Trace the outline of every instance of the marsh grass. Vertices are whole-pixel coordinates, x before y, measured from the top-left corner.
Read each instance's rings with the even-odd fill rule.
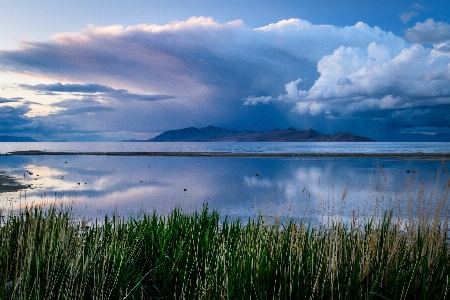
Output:
[[[138,218],[124,218],[114,215],[91,221],[79,217],[68,207],[29,207],[14,213],[3,211],[0,218],[0,299],[450,299],[450,251],[448,236],[448,200],[450,181],[442,193],[432,195],[437,205],[424,205],[421,194],[417,195],[415,207],[407,219],[396,217],[392,210],[369,217],[353,216],[348,223],[334,217],[322,224],[257,216],[246,220],[232,220],[205,206],[202,210],[187,213],[178,208],[166,215],[154,213],[144,214]]]

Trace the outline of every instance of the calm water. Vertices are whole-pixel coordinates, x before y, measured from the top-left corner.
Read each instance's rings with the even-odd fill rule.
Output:
[[[223,215],[246,218],[260,212],[266,215],[279,217],[316,218],[331,214],[348,217],[354,214],[370,214],[376,207],[384,209],[392,207],[403,213],[407,213],[411,205],[415,208],[420,198],[423,205],[440,200],[448,180],[447,162],[439,160],[416,160],[405,158],[379,158],[361,157],[323,158],[223,157],[114,156],[48,155],[44,156],[0,156],[0,170],[16,176],[19,181],[32,187],[24,191],[0,194],[0,206],[17,208],[26,203],[71,203],[88,216],[101,216],[114,210],[123,215],[133,215],[141,210],[165,212],[178,205],[187,210],[201,208],[204,203],[219,210]],[[206,152],[252,152],[329,153],[414,153],[418,151],[426,153],[449,153],[450,143],[403,143],[398,145],[390,143],[178,143],[0,143],[0,153],[22,150],[123,152],[167,151]]]
[[[383,143],[379,142],[375,143],[328,143],[324,142],[316,143],[309,142],[299,143],[260,143],[256,142],[250,143],[225,143],[221,142],[213,143],[160,143],[138,142],[131,143],[121,142],[92,143],[88,142],[84,143],[74,143],[70,142],[58,143],[50,143],[41,142],[37,143],[0,143],[0,154],[4,154],[8,152],[34,150],[48,151],[77,152],[206,152],[259,153],[360,153],[365,154],[388,153],[394,154],[401,153],[414,153],[418,152],[429,153],[450,153],[450,142],[442,143]]]

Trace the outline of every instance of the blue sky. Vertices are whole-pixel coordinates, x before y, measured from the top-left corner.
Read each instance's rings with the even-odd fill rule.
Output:
[[[56,0],[26,1],[0,0],[0,135],[28,136],[43,141],[113,141],[125,139],[147,139],[167,130],[193,126],[200,127],[211,125],[243,130],[263,130],[282,129],[292,126],[298,129],[314,129],[329,134],[345,131],[383,141],[450,141],[450,1],[419,2],[413,1],[271,0],[249,1],[241,0],[163,1],[135,0]]]

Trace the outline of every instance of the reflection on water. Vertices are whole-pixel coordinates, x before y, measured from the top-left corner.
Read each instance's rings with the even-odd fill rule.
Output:
[[[205,203],[232,217],[248,218],[260,212],[268,216],[314,218],[332,214],[346,217],[357,214],[371,213],[375,207],[384,208],[393,207],[407,213],[407,203],[416,203],[419,196],[423,201],[438,200],[449,177],[444,162],[392,159],[356,158],[327,159],[299,158],[290,159],[282,158],[196,157],[138,157],[116,156],[74,156],[3,156],[0,161],[0,169],[17,177],[19,181],[32,187],[24,191],[0,194],[0,207],[18,207],[24,203],[57,202],[73,203],[88,215],[97,216],[116,210],[123,215],[137,214],[140,210],[165,212],[179,205],[187,210],[199,208]]]

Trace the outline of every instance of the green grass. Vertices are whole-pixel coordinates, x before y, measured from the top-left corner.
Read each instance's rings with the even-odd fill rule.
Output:
[[[382,218],[347,224],[336,222],[326,225],[312,225],[304,223],[269,221],[261,216],[241,222],[237,220],[221,219],[218,212],[205,207],[202,211],[187,213],[175,208],[169,215],[147,214],[138,219],[125,219],[114,216],[88,223],[74,215],[70,209],[29,208],[14,214],[4,214],[1,220],[0,235],[0,299],[259,299],[450,299],[450,250],[447,238],[447,221],[416,218],[405,224],[395,219],[391,213],[386,213]]]

